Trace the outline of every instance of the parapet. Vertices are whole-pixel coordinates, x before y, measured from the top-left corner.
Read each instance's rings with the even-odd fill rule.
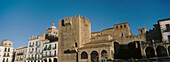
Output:
[[[37,39],[39,38],[36,36],[30,36],[32,37],[28,40],[32,40]]]
[[[73,19],[73,16],[67,17],[66,17],[63,19],[58,21],[62,23],[58,25],[61,25],[59,26],[72,25],[73,22],[80,21],[84,21],[82,22],[86,24],[90,23],[89,19],[85,17],[83,19],[82,16],[78,15],[76,17],[75,15]]]

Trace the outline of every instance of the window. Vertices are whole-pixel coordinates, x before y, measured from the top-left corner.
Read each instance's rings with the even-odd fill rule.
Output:
[[[10,43],[9,45],[11,45]]]
[[[33,44],[32,46],[34,46],[34,41]]]
[[[142,32],[144,31],[140,30],[142,34]]]
[[[47,50],[47,44],[44,49],[45,50]]]
[[[5,53],[7,49],[8,48],[5,48]]]
[[[122,28],[122,25],[120,25],[120,28]]]
[[[35,44],[37,47],[38,42],[37,40]]]
[[[34,48],[32,48],[32,51],[34,51]]]
[[[4,53],[4,57],[6,57],[6,53]]]
[[[4,44],[7,45],[7,43]]]
[[[31,48],[31,41],[29,45]]]
[[[121,33],[121,37],[123,37],[123,33]]]
[[[62,26],[64,26],[64,20],[62,20]]]
[[[77,43],[75,43],[75,47],[77,47]]]
[[[170,35],[168,35],[168,39],[170,43]]]
[[[9,57],[9,53],[8,52],[7,57]]]
[[[170,31],[170,24],[166,24],[166,31]]]
[[[10,52],[10,48],[8,48],[8,52]]]
[[[88,59],[88,56],[86,52],[82,52],[81,55],[81,59]]]
[[[124,25],[124,28],[126,28],[126,25]]]
[[[48,48],[48,50],[51,50],[51,43]]]
[[[56,49],[56,45],[55,43],[55,47]]]
[[[54,51],[54,55],[56,56],[56,51]]]
[[[116,29],[118,29],[118,26],[116,26]]]
[[[46,55],[47,57],[47,53],[46,51]]]
[[[51,56],[51,51],[49,51],[49,56]]]

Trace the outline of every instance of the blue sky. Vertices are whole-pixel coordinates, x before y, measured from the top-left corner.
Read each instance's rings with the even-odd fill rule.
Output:
[[[80,15],[84,17],[88,17],[91,22],[92,26],[92,32],[100,31],[107,28],[113,28],[114,24],[127,22],[130,24],[130,28],[133,34],[138,34],[137,28],[140,27],[138,28],[146,27],[148,30],[153,28],[153,26],[152,25],[157,23],[157,19],[158,20],[166,18],[170,18],[170,0],[0,0],[0,42],[4,39],[8,39],[14,42],[14,46],[15,48],[21,46],[27,46],[28,40],[31,36],[32,35],[38,36],[41,32],[45,33],[47,28],[51,26],[54,21],[56,27],[58,28],[58,20],[68,16],[74,16],[79,14]]]

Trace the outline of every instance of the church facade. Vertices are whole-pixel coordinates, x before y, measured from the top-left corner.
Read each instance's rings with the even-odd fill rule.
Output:
[[[161,34],[162,34],[159,30],[159,23],[157,27],[155,26],[158,30],[155,29],[150,31],[147,31],[146,28],[138,28],[138,35],[133,35],[130,29],[130,27],[128,23],[123,23],[115,24],[113,28],[106,29],[102,31],[96,32],[91,32],[91,24],[88,18],[84,17],[84,19],[82,16],[78,15],[79,16],[69,17],[65,18],[61,20],[59,20],[59,31],[58,38],[59,36],[58,45],[58,62],[99,62],[111,60],[120,59],[140,59],[156,57],[160,57],[167,56],[169,55],[168,51],[168,47],[164,48],[166,49],[162,48],[163,45],[164,47],[166,42],[162,41]],[[154,55],[152,55],[152,48],[151,50],[147,48],[153,47],[153,45],[157,45],[155,48],[154,46],[155,52],[154,50]],[[161,35],[157,37],[153,35]],[[157,47],[158,46],[160,46],[161,46],[161,47]],[[158,42],[153,42],[156,41]]]

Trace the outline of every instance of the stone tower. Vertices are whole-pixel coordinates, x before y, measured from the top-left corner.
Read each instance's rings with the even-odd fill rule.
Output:
[[[123,37],[132,35],[131,31],[130,30],[129,24],[127,23],[121,23],[119,24],[115,24],[114,27],[115,31],[113,32],[115,32],[114,35],[118,38],[123,38]]]
[[[68,19],[68,17],[61,20],[59,20],[59,30],[58,39],[59,37],[58,42],[58,62],[78,62],[78,52],[77,50],[78,48],[84,46],[82,45],[90,41],[91,35],[91,25],[90,21],[85,17],[83,19],[82,16],[78,15],[76,18],[76,15],[73,19],[73,17],[69,17]]]
[[[146,32],[146,28],[141,28],[139,29],[138,27],[139,36],[141,34],[145,34]]]

